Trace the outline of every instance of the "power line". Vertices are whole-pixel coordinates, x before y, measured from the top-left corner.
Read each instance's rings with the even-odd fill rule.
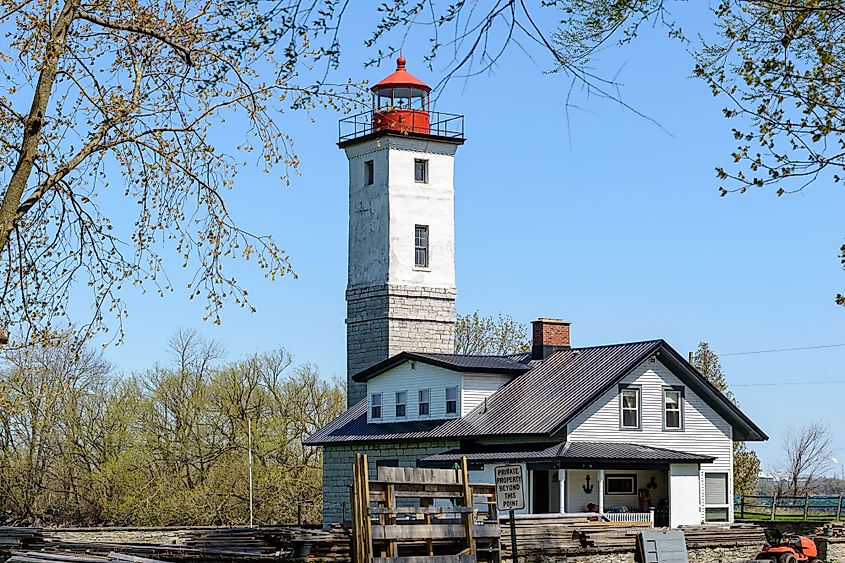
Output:
[[[719,354],[720,357],[727,356],[734,356],[758,354],[779,352],[796,351],[822,349],[840,347],[845,347],[845,343],[840,343],[838,344],[834,344],[800,347],[785,348],[761,350],[753,351]]]
[[[845,380],[830,380],[826,381],[812,381],[790,382],[780,382],[758,383],[736,384],[731,384],[730,388],[739,387],[775,386],[811,385],[824,384],[845,384]]]

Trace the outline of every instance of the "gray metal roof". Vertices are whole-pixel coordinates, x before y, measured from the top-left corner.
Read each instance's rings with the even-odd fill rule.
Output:
[[[555,353],[542,364],[517,377],[488,398],[486,412],[482,404],[463,418],[440,420],[374,424],[367,422],[366,400],[362,400],[328,425],[307,439],[305,443],[311,445],[339,442],[374,441],[429,438],[434,439],[479,437],[495,435],[547,435],[580,408],[590,396],[600,394],[597,390],[614,381],[635,367],[659,346],[662,341],[643,342],[566,350]]]
[[[517,375],[527,371],[532,367],[522,360],[525,355],[520,355],[515,358],[504,356],[444,354],[412,352],[402,352],[355,374],[353,380],[359,382],[364,382],[399,365],[408,361],[417,361],[457,371],[465,372],[470,371],[484,373],[501,373]]]
[[[728,399],[703,377],[662,339],[638,342],[563,350],[555,353],[541,363],[528,366],[508,357],[470,356],[401,353],[377,365],[382,371],[391,361],[395,365],[414,358],[426,358],[420,361],[449,363],[455,371],[479,371],[485,361],[498,366],[503,370],[483,369],[491,373],[513,373],[517,376],[494,393],[482,404],[462,418],[394,423],[367,423],[366,400],[360,402],[304,442],[309,446],[340,442],[360,442],[411,439],[464,439],[496,436],[531,437],[545,439],[561,436],[566,423],[649,357],[657,354],[677,376],[733,426],[735,439],[745,441],[767,439],[766,435]]]
[[[507,461],[514,460],[559,461],[573,463],[579,462],[640,463],[646,462],[657,463],[708,463],[714,461],[713,457],[667,449],[627,443],[591,442],[569,442],[565,443],[544,444],[503,445],[483,447],[476,446],[466,450],[456,449],[441,453],[430,455],[420,460],[426,462],[449,462],[459,460],[461,456],[466,456],[469,461]]]

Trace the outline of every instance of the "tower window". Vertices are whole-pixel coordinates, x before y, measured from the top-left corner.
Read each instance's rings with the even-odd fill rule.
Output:
[[[420,159],[415,159],[415,181],[419,183],[428,183],[428,160]]]
[[[401,391],[395,393],[395,413],[396,417],[406,417],[407,391]]]
[[[415,266],[426,268],[429,264],[429,229],[427,225],[415,225]]]
[[[381,419],[382,407],[382,393],[372,393],[371,396],[371,419]]]
[[[372,185],[374,182],[374,160],[369,160],[364,162],[364,175],[365,185]]]

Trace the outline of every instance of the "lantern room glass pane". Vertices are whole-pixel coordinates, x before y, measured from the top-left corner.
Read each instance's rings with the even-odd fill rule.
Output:
[[[400,88],[387,88],[380,90],[375,93],[376,99],[376,108],[381,110],[396,109],[403,109],[428,110],[428,92],[422,89],[418,88],[398,87]]]

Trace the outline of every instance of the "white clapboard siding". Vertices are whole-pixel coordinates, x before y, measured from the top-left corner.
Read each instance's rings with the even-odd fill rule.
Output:
[[[641,386],[641,429],[636,430],[620,429],[619,391],[616,385],[578,415],[568,426],[567,438],[572,441],[624,442],[635,443],[716,457],[714,464],[705,464],[708,470],[730,470],[732,445],[730,425],[688,388],[684,389],[683,431],[663,431],[663,389],[669,386],[683,386],[682,382],[658,360],[652,362],[647,360],[619,383]]]
[[[465,416],[492,394],[512,379],[512,376],[501,374],[481,374],[463,373],[461,416]]]
[[[457,412],[461,413],[461,373],[419,362],[406,362],[377,376],[368,381],[368,405],[372,393],[382,393],[382,418],[375,422],[392,422],[412,420],[442,419],[447,418],[445,410],[445,391],[447,387],[458,387],[458,401]],[[430,415],[420,417],[418,411],[418,391],[424,388],[430,389]],[[395,395],[396,391],[407,391],[406,417],[397,419],[395,415]],[[370,421],[371,411],[368,407],[368,421]],[[451,418],[458,416],[450,414]]]
[[[567,439],[573,441],[621,442],[641,444],[715,457],[714,463],[701,464],[702,483],[699,502],[704,503],[703,475],[707,472],[726,472],[729,476],[729,490],[732,490],[732,427],[724,419],[687,387],[684,391],[683,431],[663,431],[663,389],[669,386],[683,386],[682,382],[658,360],[646,360],[619,383],[641,386],[641,430],[620,429],[620,408],[618,385],[614,386],[578,415],[567,426]]]

